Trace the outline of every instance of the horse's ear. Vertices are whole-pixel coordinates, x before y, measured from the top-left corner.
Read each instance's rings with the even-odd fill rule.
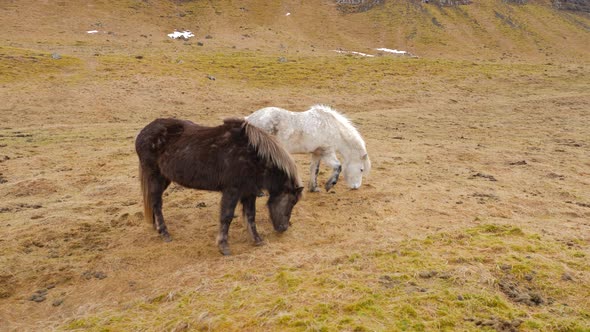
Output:
[[[368,154],[366,153],[360,158],[363,160],[367,160],[368,156]]]

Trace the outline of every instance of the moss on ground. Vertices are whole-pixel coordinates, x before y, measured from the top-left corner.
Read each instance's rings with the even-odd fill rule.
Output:
[[[9,83],[17,81],[23,81],[35,78],[38,79],[53,80],[60,76],[65,75],[70,76],[74,73],[80,73],[82,69],[82,61],[77,58],[69,56],[48,53],[39,51],[0,46],[0,83]]]

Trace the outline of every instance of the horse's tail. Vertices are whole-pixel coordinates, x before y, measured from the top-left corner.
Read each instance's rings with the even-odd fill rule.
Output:
[[[135,146],[137,154],[139,158],[139,178],[142,195],[144,211],[144,219],[150,224],[154,225],[154,218],[152,206],[152,198],[150,194],[152,188],[150,188],[150,176],[158,172],[157,159],[161,150],[168,142],[170,136],[177,134],[182,126],[182,123],[177,120],[171,119],[156,119],[140,131],[135,140]]]
[[[153,211],[151,203],[151,199],[149,183],[149,173],[145,172],[140,161],[139,166],[139,178],[141,189],[143,201],[144,213],[144,217],[145,221],[152,225],[154,224],[154,220]]]

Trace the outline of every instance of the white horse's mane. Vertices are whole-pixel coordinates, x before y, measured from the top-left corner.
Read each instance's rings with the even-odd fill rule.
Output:
[[[316,104],[311,107],[310,110],[319,110],[329,114],[333,116],[341,125],[345,130],[341,130],[341,133],[347,137],[366,153],[366,146],[364,141],[361,135],[353,123],[345,116],[337,111],[333,109],[329,106],[321,104]]]

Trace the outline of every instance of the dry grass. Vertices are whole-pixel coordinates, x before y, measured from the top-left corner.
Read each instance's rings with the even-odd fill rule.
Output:
[[[303,257],[287,265],[268,266],[261,272],[256,263],[250,267],[234,261],[228,262],[230,274],[220,272],[213,278],[205,278],[185,291],[157,294],[131,304],[127,308],[69,322],[64,329],[113,330],[143,329],[163,330],[183,326],[198,330],[348,330],[470,330],[485,321],[504,322],[522,321],[524,329],[545,330],[581,331],[589,322],[590,316],[585,302],[576,300],[579,292],[588,292],[588,266],[579,269],[584,258],[576,254],[577,250],[562,244],[546,241],[536,234],[527,234],[518,228],[492,224],[484,224],[460,232],[435,234],[422,240],[404,240],[392,246],[364,248],[347,253],[300,253]],[[509,279],[518,287],[519,295],[524,298],[534,293],[544,302],[532,307],[510,301],[502,292],[500,284]],[[576,281],[562,280],[563,271],[586,277]]]
[[[79,9],[79,15],[63,18],[81,31],[100,20],[117,33],[91,37],[59,33],[66,28],[49,24],[45,35],[33,27],[13,38],[20,24],[11,16],[0,38],[0,224],[3,228],[0,244],[0,330],[314,330],[331,331],[408,330],[586,331],[590,325],[589,194],[589,62],[578,54],[589,46],[576,44],[566,60],[529,49],[531,44],[547,45],[564,36],[578,41],[571,24],[539,36],[537,17],[550,16],[549,27],[562,27],[556,16],[570,22],[571,14],[556,14],[540,4],[516,8],[486,3],[456,9],[430,8],[414,27],[399,27],[396,22],[422,11],[411,3],[399,18],[391,1],[381,10],[353,16],[327,15],[331,7],[323,3],[317,13],[304,5],[299,12],[322,16],[334,25],[326,30],[290,25],[274,37],[288,44],[283,50],[269,37],[279,22],[262,14],[293,9],[247,2],[248,12],[221,1],[215,9],[196,1],[182,4],[132,1],[111,9],[108,1]],[[364,135],[375,169],[359,191],[348,191],[341,182],[332,193],[307,194],[294,211],[292,229],[280,236],[272,232],[263,199],[259,200],[258,225],[267,245],[254,248],[243,224],[237,220],[230,230],[231,257],[220,257],[215,246],[219,195],[173,187],[166,193],[164,211],[174,241],[165,245],[142,219],[133,140],[138,130],[156,117],[172,116],[212,125],[227,116],[241,116],[269,104],[300,111],[315,103],[328,103],[345,112]],[[332,52],[333,44],[374,45],[375,39],[358,37],[343,30],[332,38],[325,38],[348,19],[362,32],[371,17],[384,26],[388,15],[396,19],[386,24],[418,49],[432,47],[431,56],[412,58],[342,56]],[[211,30],[215,37],[202,47],[193,42],[169,41],[157,36],[187,21],[202,14],[201,35]],[[462,45],[453,29],[468,29],[474,40],[491,35],[505,44],[474,52],[474,44],[445,57],[437,53]],[[243,39],[214,27],[229,16],[235,28],[260,21],[266,25]],[[69,3],[31,8],[29,26],[58,12],[72,10]],[[506,30],[501,15],[527,28],[521,31]],[[307,156],[296,156],[304,180],[307,176]],[[130,20],[117,26],[107,18],[124,13]],[[293,47],[314,42],[316,52]],[[444,26],[444,31],[432,30],[432,17]],[[519,57],[504,56],[498,50],[512,49]],[[487,9],[495,9],[501,16],[484,16]],[[29,300],[36,293],[46,299],[39,303]],[[62,59],[50,58],[56,48]]]

